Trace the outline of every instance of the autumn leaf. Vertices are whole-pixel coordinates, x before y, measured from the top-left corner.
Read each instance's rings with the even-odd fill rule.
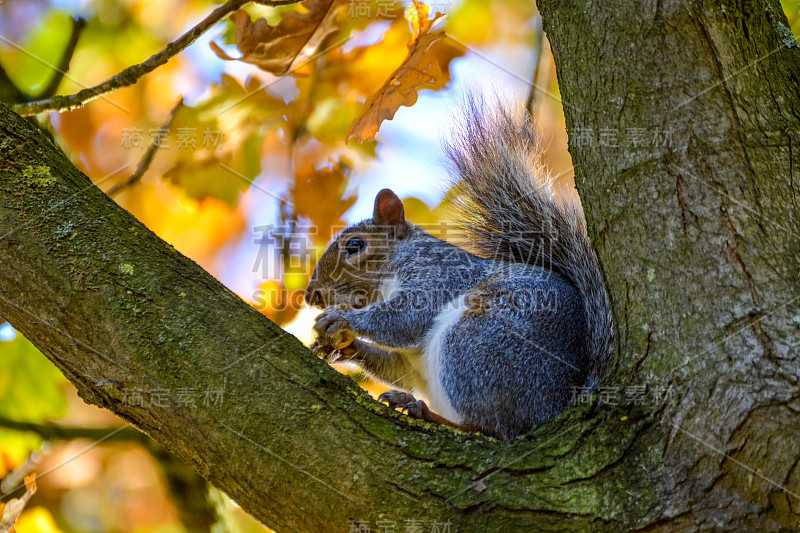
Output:
[[[338,161],[329,160],[330,166],[317,170],[314,165],[305,165],[297,168],[294,186],[290,192],[294,201],[294,208],[297,215],[310,219],[317,228],[317,234],[312,237],[321,242],[327,242],[333,234],[333,228],[345,226],[342,216],[356,202],[356,196],[344,196],[349,179],[352,164],[346,157],[340,157]]]
[[[361,113],[351,125],[347,132],[346,139],[354,138],[356,142],[360,143],[366,140],[373,140],[384,120],[391,120],[400,106],[412,106],[417,100],[419,90],[425,88],[436,90],[443,88],[450,79],[449,64],[454,58],[462,56],[465,52],[464,46],[450,39],[442,30],[431,32],[436,22],[445,15],[437,13],[432,19],[428,19],[429,7],[416,1],[406,11],[406,17],[410,22],[412,30],[412,39],[409,43],[409,53],[401,65],[390,77],[379,90],[368,99]]]
[[[282,15],[281,22],[276,26],[270,26],[265,18],[261,18],[253,22],[247,12],[243,10],[236,11],[230,17],[236,27],[236,46],[243,55],[239,58],[232,58],[213,42],[209,43],[217,56],[225,60],[238,60],[252,64],[277,76],[282,76],[307,63],[317,50],[326,37],[337,31],[345,23],[347,2],[343,0],[307,0],[300,4],[307,12],[287,12]]]
[[[444,16],[442,13],[437,13],[433,19],[429,19],[430,7],[417,0],[413,0],[412,5],[409,6],[405,13],[405,17],[410,23],[412,31],[412,36],[415,38],[420,36],[421,34],[426,33],[430,30],[434,23]]]

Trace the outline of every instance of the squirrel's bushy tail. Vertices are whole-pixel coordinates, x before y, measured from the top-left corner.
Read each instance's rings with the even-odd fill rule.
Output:
[[[552,187],[552,179],[542,163],[540,140],[527,113],[514,114],[500,105],[489,107],[476,97],[468,97],[454,135],[450,136],[446,148],[459,177],[457,203],[466,230],[476,251],[485,257],[546,267],[562,276],[577,288],[585,305],[589,336],[588,347],[590,358],[589,385],[594,387],[602,375],[613,350],[613,333],[609,303],[598,261],[588,237],[582,208],[577,197],[556,200]]]

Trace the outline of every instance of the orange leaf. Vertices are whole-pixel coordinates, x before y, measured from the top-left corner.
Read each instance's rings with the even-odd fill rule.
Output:
[[[326,37],[340,29],[345,19],[346,14],[341,8],[346,5],[346,0],[307,0],[301,3],[307,12],[289,12],[283,13],[280,24],[271,27],[263,17],[253,22],[246,11],[239,10],[229,16],[236,26],[236,46],[242,54],[242,58],[231,58],[219,46],[212,42],[211,49],[223,60],[238,60],[252,64],[277,76],[281,76],[300,67],[311,59]]]
[[[327,242],[334,233],[334,229],[344,227],[343,215],[357,201],[355,196],[344,196],[348,183],[352,163],[344,157],[340,157],[339,161],[329,160],[331,165],[318,170],[312,164],[300,166],[296,171],[294,187],[290,191],[294,204],[295,213],[311,220],[317,228],[317,234],[312,236],[316,242]]]
[[[409,43],[409,52],[406,58],[379,90],[368,99],[361,113],[353,122],[347,132],[346,139],[354,138],[356,142],[360,143],[366,140],[373,140],[384,120],[391,120],[400,106],[412,106],[417,100],[419,90],[425,88],[436,90],[443,88],[450,79],[449,64],[454,58],[462,56],[466,51],[462,45],[448,38],[444,31],[429,32],[435,22],[445,15],[438,13],[432,20],[427,17],[428,7],[416,1],[405,13],[412,27],[412,39]]]

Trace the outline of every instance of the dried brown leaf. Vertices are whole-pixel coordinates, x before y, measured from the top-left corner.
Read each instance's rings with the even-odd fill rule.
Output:
[[[465,52],[464,46],[447,37],[444,31],[430,32],[435,22],[444,16],[439,12],[432,20],[428,18],[428,7],[415,1],[407,12],[406,16],[411,24],[413,36],[409,44],[409,53],[401,65],[390,77],[379,90],[368,99],[361,113],[351,124],[346,136],[347,140],[351,138],[360,143],[366,140],[373,140],[384,120],[391,120],[400,106],[411,106],[417,101],[419,89],[428,88],[439,91],[450,80],[449,65],[454,58],[462,56]]]
[[[263,17],[253,22],[246,11],[240,10],[233,13],[230,18],[236,24],[236,46],[243,55],[239,58],[231,58],[219,46],[212,42],[211,47],[218,57],[227,60],[240,60],[257,66],[262,69],[278,76],[282,76],[306,63],[315,54],[325,38],[340,29],[346,19],[346,0],[307,0],[300,4],[307,12],[289,12],[283,13],[280,24],[271,27]]]

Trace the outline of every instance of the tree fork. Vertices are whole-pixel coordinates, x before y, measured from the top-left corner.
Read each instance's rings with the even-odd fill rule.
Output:
[[[266,523],[281,531],[347,530],[350,520],[378,521],[448,521],[457,531],[796,530],[800,513],[800,457],[799,326],[797,162],[800,125],[800,55],[777,2],[758,1],[746,14],[734,2],[668,2],[616,4],[613,10],[591,10],[586,2],[539,2],[556,61],[576,172],[591,232],[605,270],[618,334],[617,358],[602,387],[634,385],[675,392],[661,405],[578,406],[520,439],[504,443],[414,422],[377,404],[351,382],[314,358],[305,348],[160,239],[96,188],[41,135],[7,108],[0,105],[0,314],[40,348],[77,386],[82,396],[135,424]],[[669,132],[664,141],[641,149],[629,140],[588,147],[577,142],[579,130]],[[178,390],[222,391],[222,401],[208,406],[175,401]]]
[[[282,531],[347,530],[351,520],[393,520],[401,526],[405,520],[447,523],[457,530],[503,531],[509,526],[546,528],[562,513],[576,532],[603,525],[611,532],[630,520],[630,509],[621,498],[620,479],[644,488],[654,482],[653,472],[641,467],[640,459],[657,440],[651,430],[652,413],[577,408],[519,440],[502,442],[412,420],[374,401],[352,381],[313,356],[307,349],[154,234],[92,184],[46,138],[7,107],[0,105],[0,314],[50,358],[76,386],[82,399],[110,410],[142,430],[236,500],[255,517]],[[221,401],[191,403],[177,399],[181,391],[222,391]],[[638,459],[627,461],[624,453],[639,449]],[[654,504],[644,495],[636,505]]]

